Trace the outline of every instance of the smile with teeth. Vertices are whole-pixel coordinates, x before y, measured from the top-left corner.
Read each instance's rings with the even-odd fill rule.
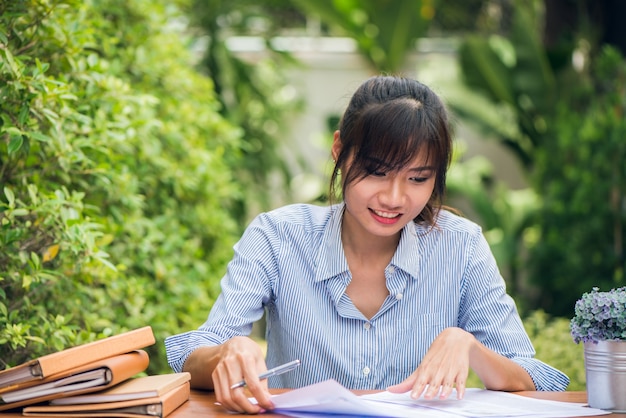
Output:
[[[401,216],[399,215],[401,214],[397,213],[384,212],[372,209],[372,210],[376,215],[381,217],[384,218],[392,219]]]

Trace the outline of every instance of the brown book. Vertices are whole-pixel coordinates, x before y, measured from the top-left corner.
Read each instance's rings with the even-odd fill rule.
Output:
[[[190,383],[187,381],[162,395],[157,397],[144,398],[113,402],[106,402],[94,404],[66,405],[54,405],[32,406],[24,408],[23,412],[23,416],[64,417],[130,417],[128,418],[152,417],[165,418],[189,399],[190,391]]]
[[[147,347],[155,343],[155,338],[150,325],[142,328],[137,329],[81,345],[65,349],[61,351],[42,356],[38,358],[0,372],[0,393],[14,390],[19,383],[41,380],[96,361]]]
[[[137,350],[129,353],[122,354],[98,361],[37,381],[37,385],[24,384],[17,390],[0,394],[0,411],[13,409],[71,395],[83,394],[103,390],[123,382],[141,372],[145,371],[149,364],[149,356],[144,350]]]
[[[191,374],[186,372],[137,377],[125,381],[108,389],[88,394],[55,399],[50,402],[51,405],[74,405],[96,403],[122,401],[134,399],[157,397],[162,395],[190,380]]]

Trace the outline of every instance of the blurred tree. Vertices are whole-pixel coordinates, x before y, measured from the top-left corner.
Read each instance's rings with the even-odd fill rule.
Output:
[[[553,137],[535,152],[535,169],[532,174],[532,183],[543,201],[535,220],[538,234],[530,249],[529,270],[530,278],[541,291],[536,297],[539,306],[556,314],[572,316],[575,301],[595,286],[606,290],[626,284],[626,155],[626,62],[617,49],[607,46],[593,60],[587,73],[583,74],[575,91],[575,96],[559,102],[555,117],[551,120]]]
[[[604,49],[603,42],[620,43],[603,24],[609,15],[620,11],[623,6],[610,2],[567,1],[543,3],[539,1],[515,0],[491,3],[508,9],[496,16],[510,15],[499,25],[488,25],[493,29],[465,37],[459,51],[464,81],[470,87],[481,92],[490,100],[493,111],[505,115],[501,120],[513,121],[516,129],[509,129],[495,118],[486,118],[480,106],[456,102],[455,111],[480,123],[484,128],[499,135],[500,141],[514,153],[526,169],[528,178],[539,197],[540,206],[530,206],[516,239],[530,246],[526,263],[520,263],[535,289],[526,289],[525,295],[530,306],[538,306],[553,315],[571,315],[575,300],[592,285],[611,287],[624,282],[624,251],[623,238],[624,198],[621,169],[612,165],[613,158],[623,161],[626,157],[622,148],[609,138],[623,138],[623,93],[620,58]],[[595,164],[601,164],[594,171],[603,173],[604,187],[582,187],[597,178],[589,170]],[[566,24],[551,26],[555,19],[562,17],[558,10],[563,10]],[[587,155],[595,155],[594,163],[582,163]],[[595,207],[588,212],[590,202],[594,202]],[[603,245],[598,245],[598,238],[603,236]],[[599,116],[617,114],[617,118]],[[575,146],[571,138],[579,138]]]
[[[568,57],[567,51],[574,47],[583,31],[585,37],[589,37],[592,41],[590,45],[598,47],[602,45],[611,45],[620,51],[622,55],[626,55],[626,27],[623,23],[623,18],[626,14],[626,2],[619,0],[544,0],[545,10],[545,22],[543,34],[544,44],[548,50],[553,53],[564,50],[565,54],[557,54],[566,61]]]
[[[297,112],[303,104],[290,87],[285,75],[285,68],[298,64],[288,54],[277,50],[273,47],[272,38],[291,25],[299,27],[305,25],[305,18],[286,1],[277,0],[261,2],[248,0],[193,0],[188,12],[197,37],[206,41],[206,45],[200,47],[202,56],[199,67],[214,81],[216,96],[221,104],[220,113],[243,132],[243,145],[241,158],[231,161],[231,166],[243,188],[245,195],[237,214],[243,226],[248,217],[260,210],[268,209],[288,198],[290,171],[281,151],[283,126],[290,113]],[[228,38],[237,35],[255,36],[262,41],[262,53],[251,61],[241,58],[227,46]],[[287,194],[276,199],[282,192]]]
[[[327,0],[310,1],[304,0],[291,0],[306,12],[316,15],[336,33],[351,37],[356,41],[359,50],[371,67],[373,72],[380,73],[398,73],[402,71],[408,53],[415,49],[415,44],[418,39],[426,34],[435,12],[437,0],[345,0],[341,1]]]

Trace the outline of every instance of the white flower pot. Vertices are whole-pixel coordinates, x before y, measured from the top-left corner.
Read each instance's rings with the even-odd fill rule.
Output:
[[[626,413],[626,341],[601,341],[597,343],[589,342],[584,342],[584,352],[588,403],[590,407],[622,413]]]

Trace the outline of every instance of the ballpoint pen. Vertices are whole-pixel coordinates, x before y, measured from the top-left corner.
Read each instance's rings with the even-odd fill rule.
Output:
[[[270,369],[262,373],[258,376],[259,380],[267,379],[268,377],[285,373],[294,369],[300,365],[300,360],[293,360],[293,361],[286,363]],[[239,382],[234,384],[229,388],[233,389],[245,386],[246,384],[245,379]]]

